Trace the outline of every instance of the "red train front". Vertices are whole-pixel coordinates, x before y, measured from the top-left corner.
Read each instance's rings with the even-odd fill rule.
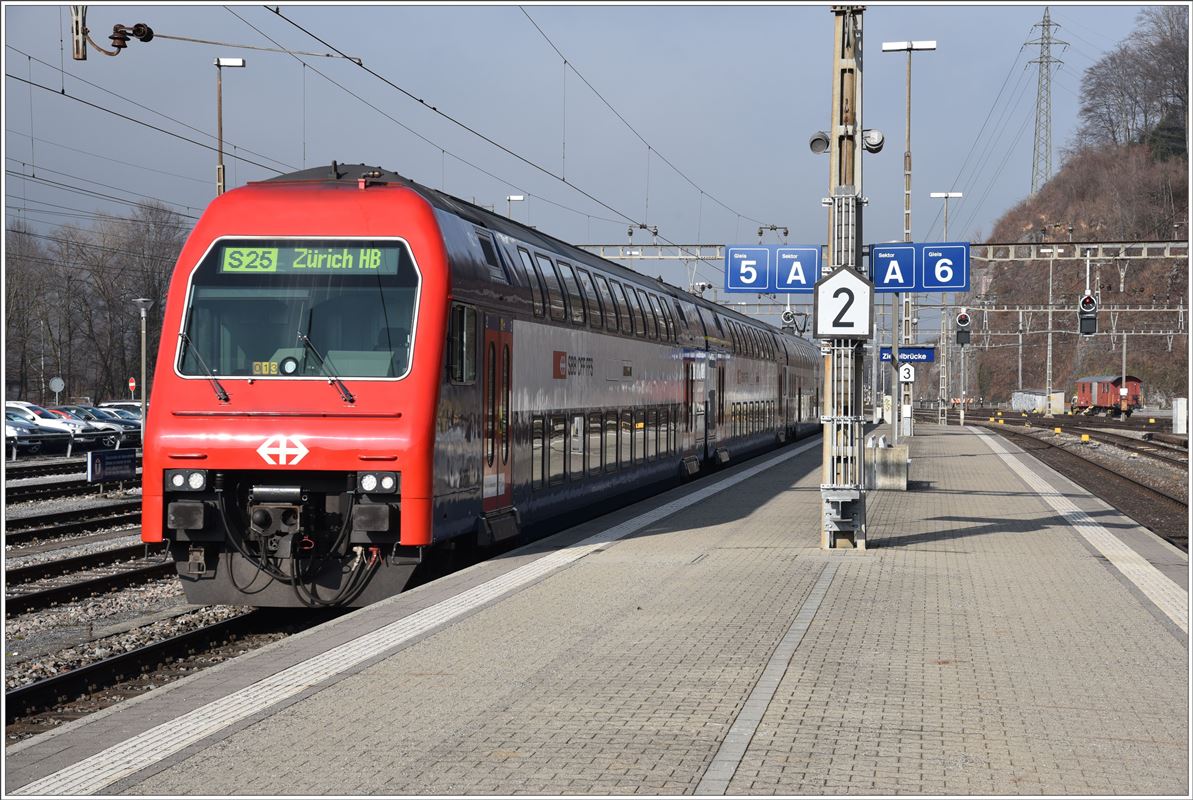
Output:
[[[144,450],[143,540],[156,543],[167,533],[189,601],[199,603],[251,603],[255,605],[363,605],[399,591],[431,538],[431,448],[449,281],[444,248],[432,208],[416,192],[397,186],[293,180],[257,184],[222,195],[205,213],[184,248],[169,291]]]

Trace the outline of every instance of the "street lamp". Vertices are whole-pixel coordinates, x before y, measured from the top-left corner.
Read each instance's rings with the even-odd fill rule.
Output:
[[[959,198],[963,197],[963,192],[930,192],[930,198],[944,199],[944,220],[943,227],[944,231],[943,236],[944,240],[948,242],[948,211],[949,199],[954,198]]]
[[[140,311],[141,355],[141,379],[140,383],[141,395],[141,408],[142,432],[144,430],[147,409],[146,394],[146,334],[147,312],[155,304],[151,298],[137,298],[132,301]]]
[[[936,40],[882,42],[882,52],[907,52],[906,81],[906,112],[904,168],[904,242],[911,242],[911,182],[912,168],[911,145],[911,76],[912,52],[936,50]],[[902,295],[902,344],[910,346],[918,336],[918,331],[913,329],[913,295],[905,291]],[[893,440],[898,441],[898,427],[903,426],[907,435],[912,435],[912,419],[901,420],[900,415],[904,406],[910,406],[914,387],[910,384],[902,384],[900,401],[893,414],[893,430]],[[898,370],[898,345],[895,341],[894,328],[892,323],[892,366]]]
[[[507,218],[512,218],[512,202],[520,202],[526,199],[524,195],[509,195],[506,197],[507,201]]]
[[[217,175],[216,182],[217,196],[223,195],[225,188],[224,165],[223,161],[222,106],[222,69],[226,67],[231,68],[242,68],[246,66],[245,58],[216,58],[214,64],[217,68],[217,128],[218,150]]]

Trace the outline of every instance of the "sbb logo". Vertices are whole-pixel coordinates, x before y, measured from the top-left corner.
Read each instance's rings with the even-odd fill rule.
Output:
[[[568,375],[568,359],[566,351],[553,351],[553,379],[566,379]]]
[[[297,465],[309,451],[300,439],[295,436],[275,435],[268,438],[257,448],[257,452],[267,464],[273,465],[292,466]]]

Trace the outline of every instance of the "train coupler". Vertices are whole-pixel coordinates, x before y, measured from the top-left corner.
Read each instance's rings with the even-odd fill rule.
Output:
[[[199,546],[193,546],[188,549],[188,560],[184,562],[180,562],[180,573],[187,576],[200,578],[206,576],[208,569],[206,561],[206,548]]]

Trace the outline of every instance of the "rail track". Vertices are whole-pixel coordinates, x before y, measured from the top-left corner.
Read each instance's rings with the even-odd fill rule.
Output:
[[[1023,444],[1031,444],[1023,448],[1034,456],[1182,550],[1188,551],[1187,500],[1136,480],[1059,444],[1004,425],[992,425],[984,421],[978,424],[1007,437],[1013,437]]]
[[[10,741],[37,733],[84,714],[90,713],[178,678],[193,674],[195,670],[237,655],[253,645],[251,639],[298,633],[346,612],[342,610],[315,611],[297,618],[283,609],[256,609],[161,640],[6,691],[5,696],[6,738]]]
[[[7,527],[4,538],[5,546],[11,546],[29,543],[59,536],[102,528],[124,527],[139,524],[141,502],[138,498],[113,502],[87,509],[31,514],[18,517],[8,517],[6,521]]]
[[[19,480],[50,475],[85,473],[87,462],[86,458],[71,457],[46,460],[40,460],[34,463],[25,463],[7,462],[5,469],[6,480]],[[141,467],[141,458],[138,454],[137,467]]]
[[[124,488],[133,488],[140,485],[140,479],[121,481],[112,481],[101,484],[89,482],[85,479],[72,479],[39,484],[11,485],[6,484],[4,491],[6,503],[25,502],[76,496],[96,495],[120,486]]]
[[[48,608],[58,604],[117,590],[174,574],[176,570],[173,560],[163,560],[160,556],[145,558],[140,557],[127,565],[106,574],[91,576],[40,589],[5,595],[5,616],[12,616]],[[12,583],[9,579],[10,572],[6,572],[6,581],[11,589]],[[42,564],[35,567],[49,566]]]

